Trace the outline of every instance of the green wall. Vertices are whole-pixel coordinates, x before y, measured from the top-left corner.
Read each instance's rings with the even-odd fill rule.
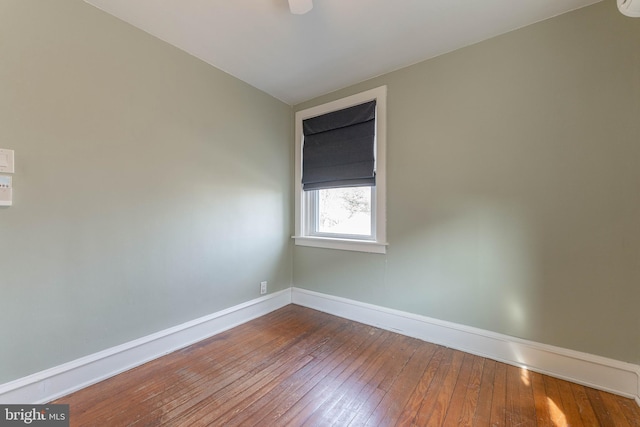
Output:
[[[640,363],[640,85],[640,20],[623,17],[612,0],[608,0],[368,81],[293,107],[299,110],[381,85],[388,85],[388,254],[378,255],[300,247],[294,249],[294,286],[401,310],[634,363]]]
[[[291,107],[79,0],[1,0],[0,5],[0,148],[15,149],[14,206],[0,210],[0,384],[259,297],[259,281],[268,279],[271,292],[291,286],[291,160],[292,118]]]

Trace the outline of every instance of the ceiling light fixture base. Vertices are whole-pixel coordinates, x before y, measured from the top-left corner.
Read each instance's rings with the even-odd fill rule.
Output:
[[[306,13],[310,11],[313,7],[312,0],[288,0],[290,10],[292,14],[301,15]]]

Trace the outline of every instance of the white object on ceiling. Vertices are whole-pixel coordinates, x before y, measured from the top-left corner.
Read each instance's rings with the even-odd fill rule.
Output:
[[[581,7],[596,3],[600,0],[316,0],[312,11],[303,15],[292,15],[285,0],[84,0],[95,6],[179,48],[291,105],[371,78]]]
[[[312,0],[288,0],[290,10],[292,14],[304,14],[310,11],[313,7]]]
[[[640,17],[640,0],[617,0],[618,9],[619,9],[621,13],[627,16],[632,17]]]

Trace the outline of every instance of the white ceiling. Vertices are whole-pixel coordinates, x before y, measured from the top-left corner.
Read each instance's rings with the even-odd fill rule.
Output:
[[[595,3],[601,0],[314,0],[314,8],[306,15],[293,15],[289,12],[287,0],[84,0],[89,3],[292,105],[332,91],[563,13]]]

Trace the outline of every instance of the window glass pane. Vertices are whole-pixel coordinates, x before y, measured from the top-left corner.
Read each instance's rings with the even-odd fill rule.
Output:
[[[354,187],[352,188],[342,188],[318,190],[318,211],[317,232],[321,233],[342,234],[371,236],[371,205],[372,187]]]

